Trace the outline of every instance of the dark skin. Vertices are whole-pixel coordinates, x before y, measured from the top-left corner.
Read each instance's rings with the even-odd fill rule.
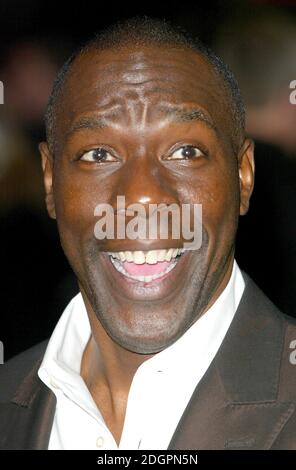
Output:
[[[82,359],[81,374],[117,443],[120,441],[130,385],[137,368],[150,357],[174,343],[215,301],[227,285],[233,266],[235,237],[239,215],[247,212],[254,181],[253,143],[242,136],[240,142],[234,142],[231,116],[220,82],[205,59],[195,52],[176,48],[144,46],[137,49],[127,46],[120,50],[90,51],[76,60],[59,98],[53,147],[50,151],[46,143],[40,144],[44,174],[47,206],[50,216],[57,219],[62,246],[76,274],[89,317],[92,333]],[[170,276],[151,288],[142,282],[128,282],[113,268],[106,251],[165,249],[182,245],[173,240],[95,240],[93,233],[95,221],[94,209],[98,203],[104,202],[116,206],[116,195],[125,195],[126,203],[200,203],[203,208],[203,243],[201,249],[184,253]],[[168,106],[188,111],[200,110],[199,118],[178,119],[167,110]],[[182,148],[187,145],[195,149],[189,158],[183,158]],[[96,160],[90,150],[104,148],[103,158]],[[106,113],[99,124],[92,119]]]

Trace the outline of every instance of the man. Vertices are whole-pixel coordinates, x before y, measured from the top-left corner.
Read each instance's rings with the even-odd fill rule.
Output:
[[[234,260],[235,237],[239,215],[247,212],[254,181],[253,143],[244,137],[244,112],[236,82],[222,62],[200,44],[191,42],[165,23],[147,19],[133,19],[103,32],[68,61],[57,79],[47,111],[47,143],[40,144],[48,213],[57,220],[62,246],[77,277],[81,293],[67,307],[48,343],[39,345],[7,363],[1,370],[1,449],[246,449],[293,448],[296,444],[296,374],[289,347],[296,336],[295,322],[277,311],[246,275],[242,275]],[[198,249],[187,249],[183,238],[152,239],[109,237],[99,239],[93,234],[97,204],[108,204],[114,209],[119,195],[124,196],[126,204],[202,205],[202,242]],[[115,223],[127,209],[115,209]]]

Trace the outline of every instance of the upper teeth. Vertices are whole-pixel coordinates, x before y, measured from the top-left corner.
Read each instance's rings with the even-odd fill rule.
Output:
[[[146,263],[151,264],[155,264],[162,261],[171,261],[172,258],[176,258],[176,257],[181,254],[186,250],[183,248],[175,249],[169,248],[171,249],[155,250],[151,250],[146,252],[142,251],[128,251],[112,252],[108,252],[109,255],[123,262],[125,261],[132,262],[136,264],[142,264]]]

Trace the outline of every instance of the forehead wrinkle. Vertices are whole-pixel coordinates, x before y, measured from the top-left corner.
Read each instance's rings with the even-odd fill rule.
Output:
[[[110,93],[116,97],[114,98],[123,100],[127,98],[136,100],[140,98],[146,98],[155,93],[166,95],[170,94],[173,95],[175,91],[178,91],[174,82],[169,78],[157,77],[159,78],[152,78],[145,80],[134,82],[130,82],[120,79],[111,80],[107,83],[102,83],[99,79],[94,89],[97,93],[106,94]]]
[[[119,58],[113,55],[112,59],[108,58],[106,61],[100,60],[96,62],[98,73],[102,74],[106,73],[107,74],[111,73],[115,75],[121,72],[121,75],[125,78],[131,78],[136,77],[136,81],[138,81],[138,77],[142,75],[144,77],[152,71],[156,70],[161,73],[165,72],[169,74],[173,71],[182,72],[187,71],[189,68],[192,72],[192,61],[185,61],[183,57],[179,58],[176,56],[173,57],[174,64],[171,57],[163,58],[157,58],[154,51],[152,58],[145,58],[139,61],[139,60],[133,58]]]
[[[125,70],[120,78],[114,74],[106,81],[100,77],[94,87],[93,91],[100,94],[105,107],[108,107],[109,93],[113,96],[115,102],[117,101],[126,102],[118,104],[121,108],[124,103],[129,111],[131,120],[138,125],[142,125],[147,117],[148,107],[147,103],[150,97],[153,102],[152,107],[160,101],[158,95],[162,95],[162,98],[168,97],[168,102],[172,102],[171,97],[174,99],[175,92],[179,92],[175,82],[169,74],[151,77],[150,74],[151,67],[148,61],[140,61],[136,60],[133,64],[129,64],[131,70]],[[210,127],[214,128],[209,119],[201,111],[192,112],[186,115],[177,110],[165,111],[166,116],[177,122],[185,122],[195,120],[203,121]],[[85,118],[74,124],[74,130],[86,128],[92,128],[97,127],[102,128],[106,127],[107,115],[100,122]],[[156,66],[153,63],[153,68],[159,68],[163,69],[172,68],[182,72],[176,64],[165,64],[161,63]],[[109,114],[108,119],[116,118],[117,116]],[[187,64],[183,64],[183,57],[181,60],[182,64],[186,68]],[[111,65],[116,65],[113,61]],[[112,76],[115,78],[113,81]]]
[[[127,107],[131,125],[136,126],[143,129],[148,118],[149,109],[152,105],[152,111],[163,114],[165,119],[167,119],[171,122],[182,123],[184,122],[199,121],[203,122],[208,128],[217,132],[217,128],[214,122],[208,114],[202,109],[196,106],[194,108],[182,105],[161,104],[158,106],[153,107],[153,103],[149,103],[138,96],[133,99],[130,99]],[[123,105],[117,105],[116,109],[101,111],[99,111],[91,115],[84,115],[75,120],[67,133],[67,136],[81,129],[102,129],[107,127],[111,120],[119,120],[123,115]]]
[[[87,129],[104,128],[108,127],[108,122],[113,121],[112,125],[121,119],[128,118],[130,124],[139,128],[144,128],[146,120],[153,114],[161,113],[165,119],[173,122],[180,123],[192,121],[201,121],[207,125],[210,129],[216,130],[216,126],[207,111],[195,103],[176,102],[174,96],[175,87],[162,87],[155,83],[155,79],[148,79],[143,82],[132,84],[131,83],[118,86],[116,92],[112,93],[107,102],[104,99],[100,106],[98,102],[98,110],[81,116],[75,120],[67,133],[67,135],[81,129]]]
[[[132,125],[143,127],[147,118],[149,103],[147,102],[145,94],[140,90],[130,89],[125,91],[118,96],[117,99],[112,98],[112,109],[110,109],[110,105],[106,104],[102,107],[102,106],[97,110],[80,116],[72,123],[67,133],[67,137],[73,133],[82,129],[94,129],[98,128],[102,129],[108,127],[108,122],[117,120],[118,122],[124,115],[129,115],[130,121]],[[118,101],[118,103],[114,105],[114,101]]]

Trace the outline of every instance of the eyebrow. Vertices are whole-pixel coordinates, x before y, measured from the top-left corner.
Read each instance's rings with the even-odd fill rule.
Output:
[[[169,106],[162,105],[157,108],[162,112],[164,112],[166,116],[170,121],[179,123],[181,122],[202,121],[209,129],[216,131],[216,126],[211,118],[203,109],[199,108],[193,108],[187,109],[183,107]],[[72,124],[67,134],[69,135],[73,133],[78,130],[85,129],[95,129],[99,128],[102,129],[108,127],[108,121],[112,118],[116,118],[119,114],[113,111],[99,115],[87,116],[82,116]]]
[[[168,116],[171,121],[176,122],[181,122],[200,121],[204,123],[207,127],[215,131],[216,131],[216,127],[213,121],[209,115],[202,109],[197,107],[188,109],[181,107],[161,106],[160,109]]]
[[[114,116],[114,113],[110,114],[109,112],[108,114],[91,116],[85,116],[80,118],[73,123],[70,128],[68,132],[68,136],[78,130],[85,129],[90,129],[103,128],[107,127],[107,120]]]

